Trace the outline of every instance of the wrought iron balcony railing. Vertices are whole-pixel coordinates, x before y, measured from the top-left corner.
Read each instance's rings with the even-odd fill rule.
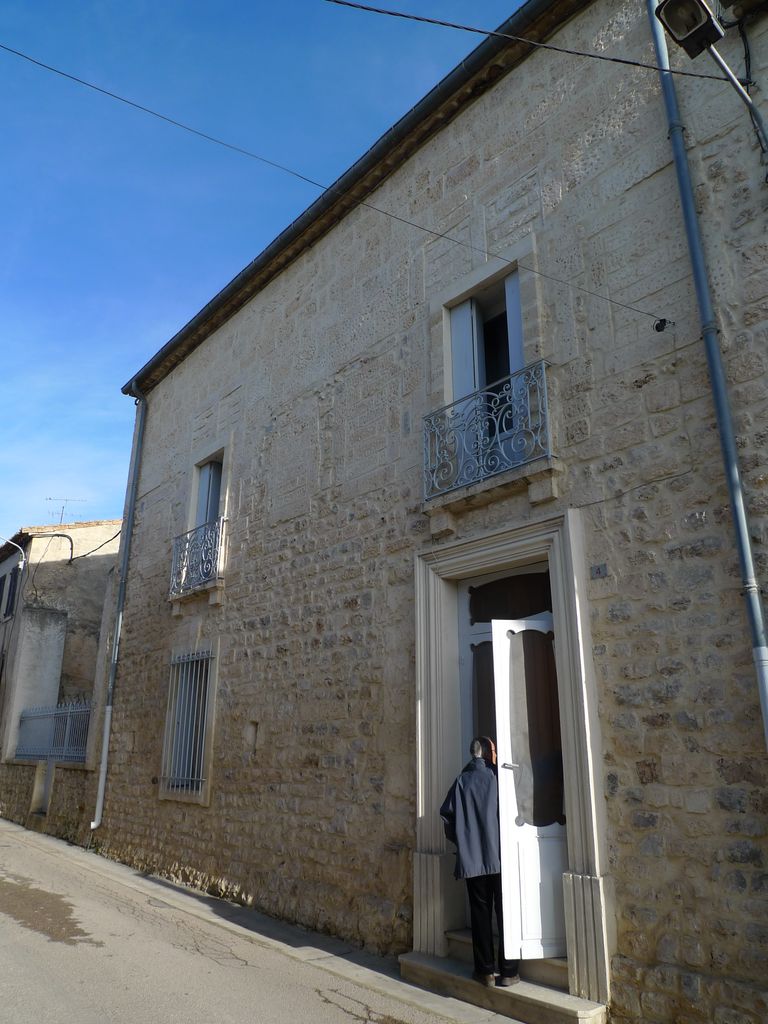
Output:
[[[219,518],[202,525],[176,538],[173,545],[173,556],[170,587],[170,598],[176,598],[200,589],[217,580],[221,574],[221,559],[223,547],[224,518]]]
[[[37,760],[53,760],[59,762],[82,764],[86,759],[87,740],[92,704],[88,701],[62,704],[55,707],[32,707],[21,711],[16,752],[16,759]]]
[[[425,444],[425,499],[432,498],[550,455],[551,451],[545,368],[545,362],[539,361],[512,375],[467,396],[424,417]]]

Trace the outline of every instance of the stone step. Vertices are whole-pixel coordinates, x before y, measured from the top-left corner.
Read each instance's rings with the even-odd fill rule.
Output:
[[[605,1005],[576,997],[556,989],[524,980],[509,988],[487,988],[471,979],[471,970],[466,963],[450,958],[438,958],[415,952],[400,955],[400,970],[403,978],[426,989],[473,1004],[524,1024],[607,1024],[607,1013]]]
[[[520,965],[520,976],[525,980],[536,984],[545,985],[568,993],[569,986],[567,958],[546,958],[545,959],[529,960],[522,961]],[[469,928],[451,931],[446,933],[450,958],[471,964],[473,960],[472,953],[471,932]]]

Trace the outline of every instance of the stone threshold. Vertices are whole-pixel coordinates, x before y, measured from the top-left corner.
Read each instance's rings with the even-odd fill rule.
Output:
[[[563,991],[569,993],[568,963],[566,958],[543,958],[534,960],[525,960],[520,963],[520,975],[523,980]],[[471,933],[469,928],[447,931],[448,957],[471,965],[473,960]]]
[[[607,1024],[607,1009],[605,1005],[580,998],[550,987],[524,980],[509,988],[486,988],[471,979],[471,967],[458,960],[411,952],[399,957],[401,975],[405,980],[435,992],[455,998],[489,1010],[523,1024],[570,1024],[575,1021],[584,1024]]]

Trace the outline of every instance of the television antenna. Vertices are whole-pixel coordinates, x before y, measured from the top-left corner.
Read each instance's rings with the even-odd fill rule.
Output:
[[[48,502],[62,503],[59,515],[59,525],[63,524],[66,507],[69,503],[78,502],[87,503],[88,499],[84,499],[65,497],[49,497],[45,499]],[[55,512],[53,517],[55,518]]]

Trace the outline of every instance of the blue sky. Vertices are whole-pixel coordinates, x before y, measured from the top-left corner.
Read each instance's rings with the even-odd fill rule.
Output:
[[[0,535],[7,538],[24,525],[64,522],[118,517],[122,512],[134,416],[133,402],[119,392],[131,375],[319,194],[318,190],[283,173],[209,143],[0,51],[0,120],[2,124],[0,288],[2,363],[0,386],[5,428],[0,454]],[[58,0],[6,0],[0,9],[0,43],[329,184],[482,39],[478,36],[349,10],[317,0],[296,0],[204,3],[200,0],[62,2]],[[392,6],[427,16],[495,28],[520,5],[519,0],[413,0]]]

